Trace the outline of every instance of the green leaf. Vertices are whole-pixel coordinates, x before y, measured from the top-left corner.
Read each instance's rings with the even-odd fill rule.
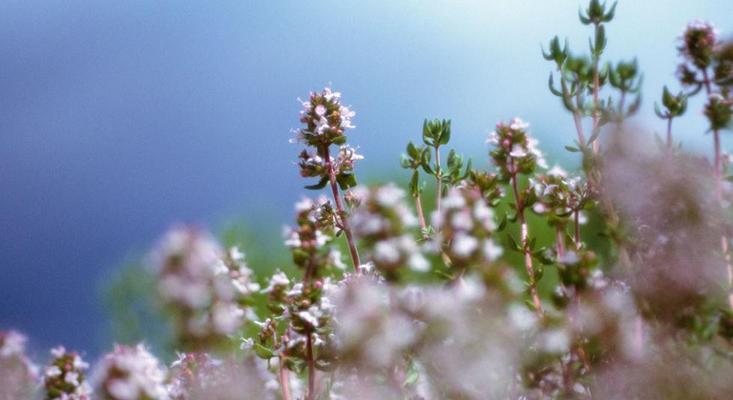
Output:
[[[439,139],[439,142],[441,145],[445,145],[449,143],[450,138],[451,134],[451,121],[449,120],[443,120],[441,124],[441,135]]]
[[[580,149],[577,149],[579,148],[567,145],[563,147],[567,150],[571,152],[580,152]]]
[[[407,146],[407,154],[413,159],[417,160],[420,156],[419,151],[415,145],[410,141]]]
[[[305,189],[314,190],[318,190],[324,188],[327,184],[329,182],[329,178],[327,176],[323,176],[318,183],[311,185],[309,185],[305,186]]]
[[[275,355],[274,351],[266,347],[259,343],[255,343],[254,345],[254,349],[257,356],[264,359],[268,359],[274,357]]]
[[[419,178],[419,174],[418,170],[415,170],[412,175],[410,183],[410,187],[411,193],[413,197],[417,197],[419,195],[420,191]]]
[[[337,181],[339,185],[342,190],[346,190],[354,186],[356,186],[357,183],[355,175],[353,174],[342,173],[337,176]]]

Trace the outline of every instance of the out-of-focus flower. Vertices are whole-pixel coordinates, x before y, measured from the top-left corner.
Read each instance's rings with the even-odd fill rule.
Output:
[[[25,353],[25,345],[27,338],[23,335],[15,331],[12,330],[8,331],[0,331],[0,400],[11,400],[32,398],[35,384],[37,379],[38,369],[28,358]]]
[[[95,393],[100,399],[109,400],[166,400],[170,399],[165,383],[167,378],[165,369],[160,363],[142,344],[132,346],[116,345],[113,351],[105,355],[95,368],[92,379],[95,389]]]
[[[350,199],[355,204],[350,217],[351,225],[355,236],[362,240],[367,256],[377,269],[388,279],[396,279],[401,268],[408,267],[417,271],[426,271],[429,266],[412,234],[408,230],[416,226],[418,220],[407,205],[405,191],[393,184],[386,185],[372,188],[357,187],[352,190]]]
[[[679,48],[680,53],[690,62],[698,68],[705,69],[711,65],[714,52],[717,42],[718,32],[710,23],[703,21],[694,21],[686,26],[681,38],[682,43]]]
[[[177,359],[170,365],[170,376],[168,388],[171,400],[195,400],[199,399],[232,400],[241,399],[243,395],[255,399],[275,399],[275,392],[269,382],[274,380],[273,374],[269,371],[264,363],[252,358],[246,358],[244,362],[227,359],[217,359],[206,353],[188,353],[179,355]]]
[[[503,249],[496,243],[492,237],[497,228],[494,211],[488,205],[482,195],[481,191],[473,187],[450,188],[443,202],[442,210],[434,212],[432,220],[433,225],[439,233],[435,235],[436,246],[447,254],[453,266],[460,269],[495,261],[503,254]]]
[[[174,314],[179,343],[185,348],[199,350],[224,343],[226,336],[235,332],[242,325],[245,315],[252,313],[246,306],[248,297],[260,288],[252,279],[252,271],[244,264],[244,255],[235,248],[225,251],[208,233],[192,227],[176,227],[166,234],[153,254],[154,265],[158,275],[158,290],[162,300]]]

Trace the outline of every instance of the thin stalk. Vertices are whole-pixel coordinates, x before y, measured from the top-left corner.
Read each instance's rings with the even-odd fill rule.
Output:
[[[524,256],[525,268],[529,278],[529,284],[530,292],[535,310],[538,316],[541,318],[543,317],[543,310],[537,289],[537,284],[533,267],[532,255],[529,248],[528,241],[529,234],[524,212],[524,206],[519,196],[517,176],[513,159],[510,159],[510,167],[512,171],[511,182],[516,204],[518,217],[521,228],[521,240]]]
[[[592,115],[593,123],[593,127],[592,134],[595,136],[600,128],[600,109],[599,92],[600,88],[599,65],[599,60],[600,56],[594,53],[593,58],[593,86],[592,90],[593,100],[593,111]],[[598,140],[595,140],[592,145],[594,154],[598,154],[600,149]],[[598,29],[598,25],[596,25],[595,35],[597,35]]]
[[[306,400],[313,400],[315,397],[315,372],[313,355],[312,342],[312,334],[309,333],[307,337],[306,346],[307,357],[308,379],[308,392],[307,390]]]
[[[667,130],[667,148],[670,149],[672,148],[672,122],[673,118],[671,115],[668,117]]]
[[[416,210],[418,215],[418,219],[421,230],[422,237],[427,240],[427,233],[426,235],[427,226],[422,206],[421,197],[418,192],[414,197]]]
[[[720,136],[719,130],[715,129],[713,131],[714,143],[714,169],[716,188],[716,196],[718,201],[722,204],[723,200],[722,189],[722,162]],[[730,258],[728,240],[727,236],[724,233],[721,237],[721,248],[724,258],[728,277],[729,293],[729,304],[732,309],[733,307],[733,291],[729,290],[733,287],[733,265]],[[704,85],[708,96],[712,93],[710,80],[706,69],[702,69]]]
[[[580,231],[579,214],[579,210],[575,210],[574,213],[574,238],[576,250],[580,249]]]
[[[284,367],[283,362],[284,358],[283,358],[282,353],[279,357],[279,378],[280,384],[282,391],[282,396],[283,400],[291,400],[292,398],[290,389],[288,372],[286,368]]]
[[[582,117],[581,112],[577,109],[572,112],[576,130],[578,134],[579,144],[584,147],[586,143],[582,121]],[[576,107],[578,108],[582,107],[581,95],[582,93],[581,89],[577,89],[576,96]]]
[[[440,155],[439,146],[435,146],[436,168],[436,209],[439,213],[441,208],[442,186],[442,179],[441,162]]]
[[[564,237],[565,233],[563,228],[558,226],[556,230],[556,249],[558,257],[563,257],[565,252],[564,243]]]
[[[618,124],[622,123],[625,118],[625,110],[624,112],[625,104],[626,92],[625,90],[621,90],[621,92],[617,115],[618,113]]]
[[[343,206],[341,198],[337,184],[335,171],[330,157],[329,146],[324,146],[324,157],[328,171],[330,184],[332,191],[332,193],[341,224],[346,237],[354,269],[356,273],[359,273],[359,267],[361,264],[357,248],[355,243],[350,225],[348,220],[348,216]]]

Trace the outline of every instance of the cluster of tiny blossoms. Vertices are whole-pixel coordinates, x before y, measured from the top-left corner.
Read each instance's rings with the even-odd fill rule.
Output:
[[[463,269],[472,266],[495,262],[503,254],[503,250],[492,237],[497,229],[494,210],[490,208],[485,199],[477,188],[467,186],[449,190],[442,203],[442,209],[433,213],[433,225],[439,232],[436,236],[439,245],[448,256],[455,268]]]
[[[354,208],[350,217],[355,236],[361,240],[370,260],[376,268],[389,279],[396,278],[399,271],[404,265],[416,271],[426,271],[429,266],[427,261],[422,254],[414,236],[414,229],[417,225],[417,220],[414,214],[407,204],[405,191],[392,183],[387,185],[371,188],[361,186],[353,189],[349,198]]]
[[[74,400],[87,400],[91,399],[91,388],[86,379],[86,371],[89,367],[89,364],[82,360],[79,354],[72,352],[67,352],[63,345],[51,350],[52,359],[49,366],[44,369],[44,386],[47,399]]]
[[[166,385],[166,372],[164,366],[142,345],[131,346],[117,345],[113,352],[106,354],[96,367],[93,378],[96,388],[96,392],[100,399],[109,400],[166,400],[170,399]]]
[[[207,233],[196,228],[183,226],[174,228],[167,233],[154,253],[155,265],[158,275],[158,287],[161,299],[173,312],[175,318],[178,340],[185,348],[202,349],[226,340],[226,336],[235,333],[241,326],[247,313],[252,311],[245,304],[251,294],[259,290],[259,285],[252,280],[252,272],[244,262],[244,256],[236,247],[226,251]]]

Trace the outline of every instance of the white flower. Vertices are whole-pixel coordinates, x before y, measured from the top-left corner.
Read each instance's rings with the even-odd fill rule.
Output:
[[[563,168],[558,165],[556,165],[547,171],[547,175],[554,176],[563,177],[563,178],[567,177],[567,173]]]
[[[537,323],[537,316],[525,307],[517,304],[513,304],[509,307],[509,311],[508,315],[511,322],[514,327],[522,331],[526,331],[531,329],[535,327]]]
[[[400,258],[400,252],[396,245],[393,241],[389,240],[390,241],[381,241],[376,243],[374,253],[374,259],[379,262],[392,264],[398,262]]]
[[[513,130],[526,130],[529,126],[529,124],[518,117],[516,117],[511,120],[510,125],[509,127]]]
[[[244,338],[243,336],[242,340],[242,344],[240,345],[240,349],[245,350],[251,349],[254,345],[254,342],[252,338]]]
[[[422,254],[418,253],[413,253],[410,257],[408,261],[408,265],[413,271],[420,272],[424,272],[429,271],[430,265],[426,259]]]
[[[514,144],[511,151],[509,155],[514,158],[521,158],[526,157],[528,153],[527,152],[520,144],[516,143],[517,144]]]
[[[484,240],[484,245],[483,249],[485,255],[489,261],[495,261],[501,257],[503,253],[503,248],[495,243],[492,239]]]
[[[325,106],[321,104],[320,104],[316,106],[314,112],[315,110],[316,115],[320,116],[318,117],[323,117],[326,113],[327,110]]]
[[[376,191],[375,197],[378,204],[383,207],[392,207],[396,206],[399,202],[403,200],[405,196],[405,192],[394,184],[390,182],[389,184],[379,187]]]
[[[64,381],[72,385],[77,386],[79,385],[79,374],[75,372],[71,371],[67,372],[64,378]]]
[[[478,247],[479,244],[477,239],[471,236],[462,233],[458,233],[455,237],[452,244],[451,249],[457,256],[465,258],[470,256]]]
[[[55,365],[51,365],[53,366],[46,367],[44,374],[45,376],[50,377],[56,377],[62,374],[62,373],[61,369],[57,366]]]

